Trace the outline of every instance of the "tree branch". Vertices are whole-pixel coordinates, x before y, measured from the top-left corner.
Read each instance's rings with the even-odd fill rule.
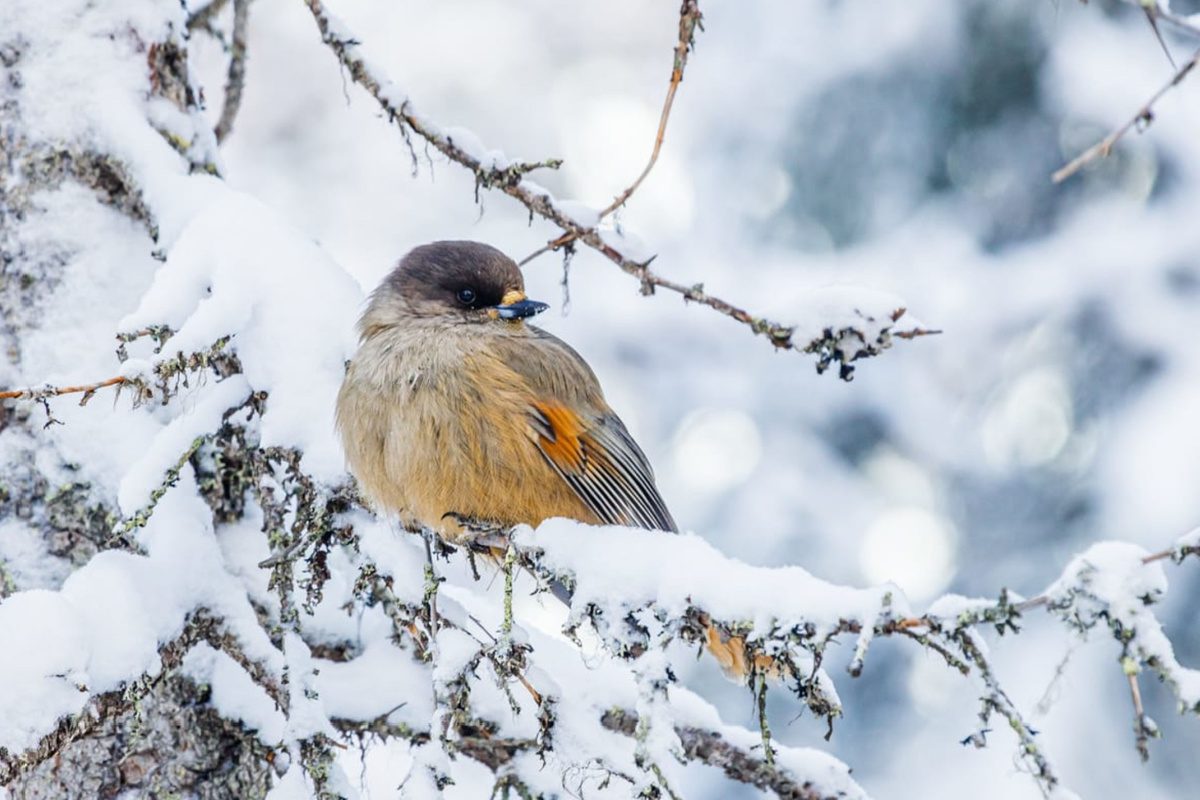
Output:
[[[1198,49],[1186,63],[1176,71],[1172,79],[1155,93],[1131,118],[1099,142],[1093,145],[1052,175],[1053,183],[1060,183],[1073,175],[1090,162],[1110,155],[1112,147],[1134,126],[1148,126],[1154,121],[1153,107],[1165,94],[1184,80],[1200,61],[1200,49]]]
[[[1052,175],[1053,183],[1061,183],[1092,161],[1110,156],[1112,147],[1132,128],[1139,125],[1143,129],[1154,121],[1153,106],[1170,90],[1181,83],[1200,61],[1200,49],[1183,66],[1176,68],[1172,79],[1157,92],[1126,122],[1103,139],[1086,150]],[[1159,30],[1159,22],[1165,22],[1177,29],[1200,38],[1200,27],[1189,19],[1164,8],[1155,0],[1123,0],[1142,10],[1170,60],[1170,56]]]
[[[240,108],[244,86],[247,50],[248,13],[250,0],[233,0],[233,27],[230,45],[230,58],[225,89],[225,98],[221,115],[214,131],[218,143],[222,143],[232,130],[233,124]]]
[[[97,733],[108,722],[132,710],[160,684],[178,669],[187,653],[199,643],[206,642],[230,655],[278,704],[282,701],[278,688],[265,669],[244,655],[233,636],[224,631],[220,620],[203,609],[198,609],[185,624],[180,635],[159,647],[160,668],[155,672],[147,672],[130,682],[125,687],[96,695],[89,699],[78,713],[61,718],[54,730],[42,737],[35,746],[21,753],[13,754],[0,747],[0,787],[7,785],[45,761],[58,755],[68,745]]]
[[[675,731],[683,746],[681,754],[686,761],[698,761],[720,769],[732,780],[771,792],[785,800],[837,800],[807,782],[801,783],[781,769],[732,744],[719,733],[685,725],[677,725]],[[636,736],[640,717],[634,712],[622,709],[613,709],[602,715],[601,722],[606,729],[631,737]]]
[[[1165,22],[1178,30],[1200,38],[1200,26],[1187,17],[1178,14],[1164,7],[1156,0],[1122,0],[1127,4],[1132,5],[1144,11],[1152,20]]]
[[[85,405],[98,389],[125,383],[128,379],[122,376],[118,376],[93,383],[73,386],[57,387],[48,384],[42,386],[0,391],[0,399],[13,399],[40,402],[51,397],[84,392],[84,397],[80,401],[80,405]]]
[[[561,228],[566,233],[556,241],[565,242],[577,240],[597,251],[641,283],[642,293],[648,295],[661,288],[681,295],[685,300],[704,305],[749,327],[754,333],[765,336],[774,347],[824,355],[832,349],[845,361],[877,354],[890,345],[891,324],[885,325],[888,336],[872,342],[860,335],[863,344],[850,356],[836,342],[845,331],[826,331],[825,335],[809,341],[794,340],[795,327],[752,314],[722,299],[705,293],[701,284],[686,285],[659,276],[648,268],[653,258],[638,261],[609,242],[595,226],[583,224],[561,208],[546,190],[524,179],[525,173],[535,168],[559,163],[516,164],[490,153],[486,163],[475,153],[485,151],[474,143],[464,144],[416,111],[409,100],[379,75],[358,52],[358,40],[325,9],[321,0],[304,0],[317,24],[325,44],[333,51],[354,82],[366,90],[399,128],[407,143],[410,130],[447,158],[475,173],[477,187],[496,189],[520,202],[531,213]],[[694,2],[684,3],[680,26],[683,55],[700,18]],[[937,331],[916,328],[904,333],[904,338],[928,335]],[[894,323],[905,310],[896,308],[889,323]],[[677,49],[679,76],[687,59],[681,60]],[[840,371],[843,378],[849,379],[853,369]],[[822,369],[834,358],[824,359],[817,368]]]

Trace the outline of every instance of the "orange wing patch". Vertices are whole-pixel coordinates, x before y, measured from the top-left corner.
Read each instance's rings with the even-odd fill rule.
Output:
[[[654,484],[653,476],[647,461],[618,418],[609,411],[596,419],[582,416],[562,405],[544,400],[531,404],[530,423],[535,442],[546,461],[568,485],[589,510],[603,523],[669,531],[678,530]]]
[[[580,437],[584,432],[583,420],[574,412],[563,406],[547,403],[535,402],[533,405],[547,424],[548,430],[542,429],[538,430],[540,450],[561,469],[568,469],[581,473],[585,466],[584,452]]]

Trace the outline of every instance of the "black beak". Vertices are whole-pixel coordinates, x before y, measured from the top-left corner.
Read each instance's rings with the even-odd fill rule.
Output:
[[[527,318],[540,313],[549,308],[548,304],[538,301],[525,299],[514,303],[496,306],[495,309],[500,318],[508,320],[515,320]]]

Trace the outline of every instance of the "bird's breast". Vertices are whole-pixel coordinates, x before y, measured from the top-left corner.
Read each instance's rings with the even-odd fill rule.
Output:
[[[430,527],[453,539],[461,529],[447,513],[502,525],[535,524],[552,515],[585,518],[589,513],[550,467],[535,444],[529,416],[535,398],[527,382],[485,343],[456,341],[454,337],[441,337],[431,341],[392,341],[374,350],[364,346],[349,369],[338,403],[338,425],[344,441],[349,465],[367,493],[383,509],[399,512],[406,523]]]

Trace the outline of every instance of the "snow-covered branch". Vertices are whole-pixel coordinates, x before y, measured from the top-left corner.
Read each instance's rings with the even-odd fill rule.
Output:
[[[636,245],[614,228],[604,228],[599,223],[635,191],[642,178],[638,178],[614,205],[601,211],[582,212],[578,203],[565,204],[555,199],[549,191],[526,177],[534,169],[560,166],[559,160],[532,163],[512,162],[497,150],[489,150],[470,131],[447,129],[420,113],[409,98],[360,53],[360,39],[326,9],[321,0],[305,0],[320,30],[322,38],[354,81],[372,96],[389,120],[396,124],[418,165],[410,135],[418,136],[451,161],[473,172],[478,187],[498,190],[520,202],[533,215],[549,221],[565,232],[551,244],[568,248],[577,240],[597,251],[640,282],[644,295],[661,288],[681,295],[685,301],[702,304],[749,327],[754,334],[764,336],[775,348],[796,350],[818,356],[818,372],[837,363],[840,377],[851,380],[854,360],[877,355],[892,345],[893,337],[912,338],[937,333],[914,321],[900,327],[899,322],[906,312],[905,303],[899,298],[845,289],[814,293],[797,315],[803,324],[785,323],[754,314],[705,291],[703,284],[684,284],[664,277],[649,269],[654,256],[635,252]],[[678,82],[682,79],[687,54],[701,16],[695,2],[684,2],[681,9],[680,34],[655,152],[663,134]],[[653,166],[654,156],[642,176]]]
[[[122,723],[137,730],[148,716],[173,721],[180,706],[203,707],[228,725],[220,741],[238,743],[237,768],[253,774],[255,791],[225,793],[246,798],[352,798],[366,753],[388,750],[406,795],[439,798],[450,785],[525,797],[684,797],[698,774],[787,798],[866,798],[848,767],[822,749],[788,746],[768,723],[767,697],[811,711],[820,735],[857,708],[840,700],[835,663],[862,681],[880,677],[873,640],[889,636],[919,648],[979,697],[979,723],[964,739],[980,748],[1000,745],[988,725],[1004,720],[1018,761],[1047,795],[1067,796],[1071,764],[1054,760],[996,651],[1013,646],[1034,613],[1074,634],[1112,637],[1133,698],[1137,746],[1144,755],[1157,730],[1138,687],[1141,673],[1156,676],[1190,717],[1200,712],[1200,676],[1172,646],[1157,612],[1171,566],[1200,553],[1200,532],[1159,554],[1112,542],[1085,549],[1040,596],[936,599],[923,614],[893,585],[860,589],[821,580],[798,566],[750,567],[700,538],[551,521],[499,541],[503,562],[406,533],[365,511],[333,437],[330,409],[350,351],[362,290],[320,246],[266,204],[224,183],[213,123],[205,116],[184,30],[210,30],[227,1],[217,0],[192,13],[180,6],[14,0],[0,10],[5,179],[0,184],[4,353],[0,451],[10,468],[0,488],[0,785],[17,795],[45,780],[82,785],[70,764],[132,771],[134,734],[96,756],[69,757]],[[515,162],[425,118],[363,58],[353,38],[316,0],[308,1],[327,46],[400,128],[560,229],[559,247],[582,241],[637,278],[647,292],[661,287],[732,317],[779,347],[808,351],[849,378],[852,362],[922,331],[893,296],[840,289],[810,294],[795,326],[761,318],[693,286],[659,276],[631,241],[604,225],[654,165],[700,15],[695,3],[683,3],[669,87],[649,164],[608,209],[584,212],[537,186],[529,174],[558,162]],[[731,725],[681,666],[697,651],[746,682],[758,719]],[[563,610],[547,593],[526,599],[531,573],[539,588],[559,583],[573,593],[565,626],[546,619]],[[237,108],[245,41],[228,66],[230,121]],[[186,701],[146,711],[154,694],[171,684],[187,687]],[[177,773],[177,748],[155,744],[156,774]],[[133,402],[86,402],[107,389],[134,391]],[[44,431],[32,402],[54,410],[62,424]],[[246,38],[246,2],[233,0],[234,26]]]
[[[186,654],[199,642],[217,636],[213,620],[205,615],[197,614],[181,633],[158,648],[160,667],[153,673],[146,673],[132,680],[122,689],[114,690],[90,697],[82,710],[77,713],[60,718],[53,730],[43,736],[33,747],[19,753],[12,753],[0,745],[0,786],[5,786],[40,763],[57,756],[65,746],[97,732],[110,719],[130,711],[153,690],[156,685],[180,667]]]

